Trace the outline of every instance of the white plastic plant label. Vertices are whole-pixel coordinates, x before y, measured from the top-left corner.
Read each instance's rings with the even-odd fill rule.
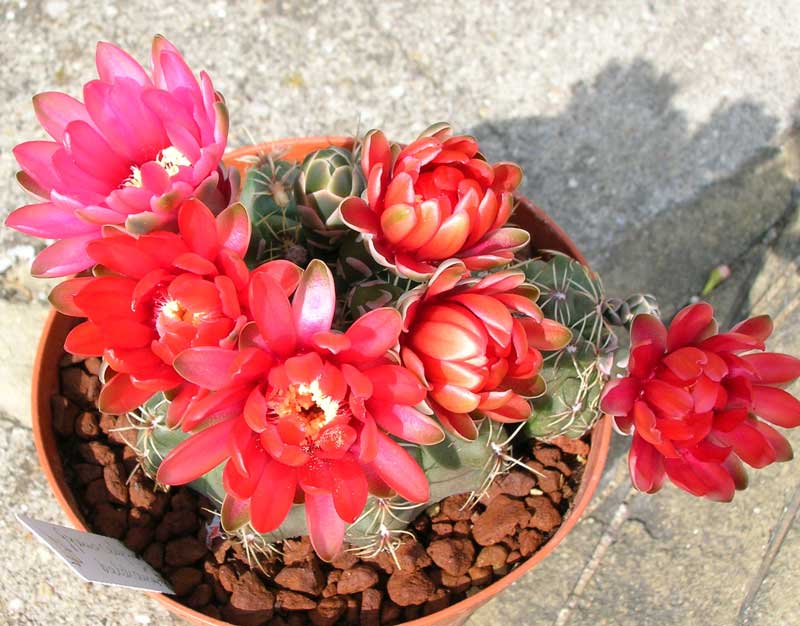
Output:
[[[17,519],[67,564],[75,573],[88,582],[170,594],[174,593],[168,583],[148,564],[128,548],[119,540],[91,533],[76,530],[37,520],[18,514]]]

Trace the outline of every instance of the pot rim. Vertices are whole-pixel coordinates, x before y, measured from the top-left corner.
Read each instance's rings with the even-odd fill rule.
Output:
[[[48,369],[54,355],[63,350],[63,339],[73,323],[73,319],[52,310],[46,321],[38,344],[32,379],[32,429],[39,462],[58,503],[72,524],[78,529],[91,532],[81,515],[77,504],[65,479],[52,426],[51,392],[57,381],[57,370]],[[530,571],[553,551],[573,529],[586,509],[602,477],[609,449],[612,428],[610,418],[605,415],[594,425],[591,436],[591,447],[581,482],[572,505],[555,534],[534,554],[511,571],[477,593],[434,613],[401,624],[401,626],[455,626],[464,622],[475,610]],[[299,160],[309,152],[329,146],[352,147],[354,141],[351,137],[330,135],[326,136],[290,138],[238,148],[224,155],[224,164],[234,167],[242,173],[253,163],[245,158],[280,150],[284,157]],[[517,195],[518,206],[524,209],[546,232],[543,239],[557,244],[563,250],[585,265],[587,261],[564,231],[542,210],[522,195]],[[186,606],[166,595],[152,592],[146,592],[171,612],[191,622],[205,626],[232,626],[230,623],[210,617]]]

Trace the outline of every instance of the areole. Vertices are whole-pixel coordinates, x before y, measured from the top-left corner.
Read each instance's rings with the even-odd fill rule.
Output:
[[[50,397],[58,382],[58,365],[65,339],[75,320],[53,311],[45,324],[39,344],[32,378],[32,426],[39,460],[57,500],[74,526],[79,529],[88,530],[74,496],[66,481],[53,430]],[[591,449],[581,484],[568,515],[553,537],[530,558],[505,576],[479,592],[434,614],[405,623],[405,626],[460,626],[478,608],[528,572],[553,551],[575,526],[588,505],[600,481],[607,457],[611,433],[611,420],[604,416],[592,432]],[[353,139],[342,135],[288,139],[240,148],[227,154],[224,160],[227,165],[236,167],[243,175],[257,155],[279,152],[284,159],[299,160],[312,151],[331,146],[352,147]],[[513,222],[530,232],[532,248],[559,250],[586,264],[586,260],[570,239],[554,221],[526,198],[518,196]],[[213,626],[229,626],[227,622],[211,618],[191,609],[164,595],[152,594],[154,598],[176,615],[192,623]]]

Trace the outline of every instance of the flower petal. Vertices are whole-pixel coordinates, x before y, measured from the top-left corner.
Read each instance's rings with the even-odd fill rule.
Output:
[[[158,469],[156,477],[159,482],[169,485],[182,485],[190,482],[209,472],[230,456],[228,440],[237,423],[237,419],[229,419],[213,425],[194,434],[176,446],[164,459]]]
[[[480,402],[480,396],[466,389],[455,385],[445,384],[443,385],[434,383],[430,392],[430,397],[443,407],[448,410],[454,413],[469,413],[477,408]]]
[[[226,494],[220,512],[220,523],[223,529],[228,532],[235,532],[243,527],[250,522],[250,500],[241,500],[236,498],[230,494]]]
[[[191,198],[183,203],[179,211],[178,219],[181,235],[188,244],[191,250],[207,260],[214,260],[220,247],[217,236],[217,229],[215,219],[209,208],[197,199]]]
[[[470,219],[468,213],[463,210],[459,210],[443,220],[434,236],[425,244],[418,249],[416,256],[422,260],[439,259],[446,259],[456,254],[461,248],[469,235]]]
[[[685,346],[674,351],[663,358],[663,363],[680,379],[687,381],[696,379],[703,371],[702,367],[708,360],[706,354],[701,350],[692,346]]]
[[[746,355],[740,357],[750,364],[757,373],[759,382],[769,385],[774,384],[782,384],[791,382],[800,377],[800,359],[785,354],[775,353],[755,353]]]
[[[402,327],[402,321],[400,313],[396,309],[385,307],[372,310],[355,320],[346,331],[345,335],[350,341],[350,348],[338,356],[345,362],[365,362],[374,360],[385,355],[387,351],[396,346]]]
[[[714,437],[733,448],[734,452],[742,461],[755,468],[763,468],[777,461],[786,461],[791,459],[793,455],[789,442],[777,431],[768,425],[752,417],[747,417],[735,427],[727,431],[715,430]]]
[[[361,514],[368,498],[368,485],[366,476],[360,466],[350,454],[342,459],[331,463],[331,473],[334,485],[333,494],[333,501],[338,516],[346,522],[353,523]]]
[[[395,204],[388,207],[380,216],[381,232],[388,242],[392,244],[396,244],[401,241],[412,232],[417,223],[417,215],[413,207],[408,204]]]
[[[361,198],[355,197],[348,197],[342,203],[339,208],[342,219],[346,225],[352,229],[362,233],[374,234],[378,232],[380,227],[379,218],[367,205]]]
[[[650,405],[660,411],[664,417],[673,418],[684,417],[693,407],[693,399],[690,393],[683,389],[657,379],[654,379],[647,382],[644,386],[644,391],[645,397]]]
[[[38,120],[47,133],[58,142],[62,142],[65,128],[70,122],[79,119],[91,124],[91,119],[84,105],[76,99],[64,93],[52,91],[38,94],[33,97],[33,105]]]
[[[747,335],[762,342],[767,340],[772,333],[773,327],[772,318],[768,315],[761,315],[743,321],[734,326],[730,332]]]
[[[713,320],[713,308],[708,303],[701,302],[687,306],[677,313],[671,323],[667,335],[667,351],[671,352],[681,347],[694,343],[702,334]]]
[[[478,430],[475,422],[469,414],[460,414],[451,412],[432,401],[430,403],[435,415],[439,420],[443,427],[449,434],[468,441],[474,441],[478,436]]]
[[[380,477],[402,497],[412,502],[424,503],[429,499],[430,491],[427,477],[422,469],[414,459],[400,445],[378,430],[376,438],[377,442],[377,454],[372,464]]]
[[[267,533],[276,530],[283,522],[293,503],[297,486],[296,469],[271,459],[264,467],[257,487],[251,499],[250,511],[253,528],[259,533]]]
[[[438,267],[428,283],[426,291],[426,297],[429,298],[451,290],[457,285],[460,280],[469,276],[469,272],[462,260],[450,259],[445,261]]]
[[[313,335],[318,332],[330,330],[335,310],[336,299],[334,279],[328,266],[322,261],[314,258],[308,265],[293,296],[292,305],[292,313],[298,340],[305,345],[310,344]]]
[[[251,225],[249,217],[245,208],[241,203],[235,203],[226,208],[217,216],[216,221],[217,237],[222,247],[232,251],[243,258],[246,253],[250,242],[251,232]]]
[[[631,345],[634,346],[642,342],[649,341],[663,352],[666,347],[667,331],[663,323],[657,316],[650,314],[638,314],[634,319],[631,325]]]
[[[722,389],[721,385],[705,376],[700,376],[697,380],[692,389],[692,395],[694,402],[694,411],[697,413],[704,413],[712,410],[715,406],[720,393]]]
[[[260,333],[272,352],[278,356],[285,357],[294,353],[296,346],[296,335],[291,306],[283,289],[268,273],[253,273],[251,278],[249,299],[250,309],[258,327]]]
[[[89,234],[59,240],[43,250],[37,255],[31,266],[31,274],[36,277],[45,278],[62,277],[80,272],[94,265],[94,261],[87,252],[87,245],[92,241],[98,238],[98,233],[94,232]]]
[[[440,322],[425,321],[411,331],[411,344],[417,353],[424,353],[435,359],[459,361],[467,360],[484,354],[486,349],[486,342],[478,335],[458,325]]]
[[[470,293],[454,295],[451,300],[460,303],[468,309],[485,324],[488,332],[492,339],[502,345],[508,345],[511,335],[513,320],[507,306],[497,298],[480,294]]]
[[[264,263],[253,270],[251,276],[262,274],[268,274],[282,289],[288,299],[296,289],[303,274],[303,270],[295,264],[285,260],[278,259]]]
[[[152,85],[150,78],[140,64],[130,55],[120,48],[110,43],[101,41],[96,44],[96,63],[98,74],[101,80],[107,83],[113,83],[120,78],[131,79],[143,87]]]
[[[800,402],[789,393],[781,389],[760,385],[752,385],[752,412],[767,421],[785,428],[792,428],[800,426]]]
[[[417,378],[409,371],[402,366],[391,364],[384,364],[365,370],[361,372],[372,382],[372,398],[386,403],[411,405],[415,405],[423,401],[426,395],[426,391]],[[343,372],[347,378],[349,385],[351,381],[348,372],[343,366]]]
[[[711,336],[699,343],[698,347],[704,350],[712,352],[734,352],[750,350],[764,350],[764,344],[762,340],[748,335],[731,332]]]
[[[117,374],[103,386],[98,401],[98,408],[102,413],[123,414],[132,411],[140,406],[155,393],[151,390],[144,390],[134,386],[129,375],[125,374]]]
[[[333,496],[328,494],[306,494],[305,501],[306,521],[312,546],[317,554],[323,561],[330,562],[342,549],[345,531],[345,523],[339,516],[334,505]]]
[[[572,333],[569,328],[555,321],[545,318],[540,322],[528,317],[516,319],[522,324],[526,334],[528,345],[533,348],[546,351],[559,350],[567,346],[572,339]]]
[[[58,239],[84,235],[94,233],[95,237],[99,237],[99,226],[82,220],[76,216],[72,207],[67,207],[62,204],[49,202],[23,206],[15,210],[6,218],[5,225],[18,231],[36,237],[50,239]]]
[[[601,408],[604,413],[615,416],[619,416],[626,415],[632,411],[635,401],[641,390],[641,384],[637,379],[629,377],[614,379],[609,380],[602,392],[601,397]]]
[[[204,389],[215,390],[222,389],[230,383],[234,369],[233,367],[237,362],[240,353],[237,351],[208,346],[186,349],[176,356],[173,366],[182,377]]]
[[[664,354],[661,346],[649,339],[644,340],[632,345],[630,352],[628,367],[628,371],[630,376],[640,379],[646,379],[660,363]]]
[[[421,445],[434,445],[441,442],[444,438],[444,433],[441,428],[433,419],[410,406],[400,405],[388,405],[384,403],[370,403],[369,410],[378,426],[394,436],[409,442]]]
[[[106,341],[103,333],[100,327],[92,321],[86,321],[72,328],[66,338],[64,345],[65,350],[71,354],[82,356],[101,356],[106,348]]]
[[[62,314],[77,317],[86,317],[86,315],[80,307],[75,303],[74,298],[77,293],[90,282],[94,280],[93,277],[80,277],[66,280],[56,285],[49,294],[48,299],[53,307]]]
[[[635,432],[628,457],[628,464],[632,484],[639,490],[651,494],[660,490],[664,479],[664,458],[653,446]]]
[[[696,496],[704,496],[715,501],[727,502],[731,500],[735,492],[736,486],[732,477],[725,468],[718,464],[701,462],[690,455],[681,458],[664,460],[665,469],[672,482],[682,489]]]

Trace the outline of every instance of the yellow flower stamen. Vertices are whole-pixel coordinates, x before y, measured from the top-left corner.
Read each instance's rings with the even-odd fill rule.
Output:
[[[173,146],[169,146],[159,152],[155,160],[158,165],[163,168],[170,177],[174,176],[179,173],[181,166],[191,166],[191,161],[179,150]],[[131,174],[123,181],[122,186],[127,187],[134,187],[141,188],[143,185],[140,166],[135,165],[131,167]]]

